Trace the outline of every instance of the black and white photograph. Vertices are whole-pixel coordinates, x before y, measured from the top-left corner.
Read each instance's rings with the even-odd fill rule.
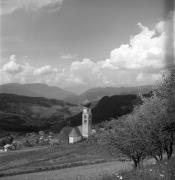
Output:
[[[175,43],[174,39],[175,31],[175,0],[0,0],[0,180],[175,180],[175,53]]]

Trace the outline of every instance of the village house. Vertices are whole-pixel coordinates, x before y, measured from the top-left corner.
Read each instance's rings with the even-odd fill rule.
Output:
[[[91,133],[92,129],[92,115],[90,107],[90,102],[85,101],[87,102],[83,103],[82,118],[82,124],[81,126],[71,127],[64,127],[60,133],[60,138],[62,142],[67,142],[71,144],[81,141],[81,140],[89,137]]]
[[[7,144],[3,147],[3,151],[14,150],[15,150],[15,146],[11,144]]]

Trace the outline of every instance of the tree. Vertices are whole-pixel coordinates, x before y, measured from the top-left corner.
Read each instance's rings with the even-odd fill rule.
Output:
[[[175,70],[173,67],[167,76],[165,76],[162,82],[153,92],[151,97],[146,98],[142,97],[142,104],[138,105],[134,108],[133,112],[128,115],[114,121],[109,122],[105,125],[106,129],[104,133],[106,135],[105,138],[112,148],[116,149],[116,148],[133,160],[136,168],[142,159],[143,159],[147,156],[153,156],[157,160],[161,160],[163,152],[167,152],[167,159],[171,158],[173,151],[174,136],[175,126]]]
[[[137,135],[140,134],[141,134],[140,129],[136,127],[135,118],[134,114],[129,114],[131,115],[124,116],[117,120],[114,120],[110,122],[106,123],[105,127],[106,127],[105,131],[103,132],[103,136],[100,136],[102,140],[108,142],[109,147],[110,151],[114,151],[117,149],[121,151],[122,153],[128,157],[133,160],[135,167],[138,167],[141,160],[145,158],[146,156],[146,154],[144,152],[145,145],[144,144],[141,137]]]
[[[166,100],[167,102],[166,108],[168,120],[168,123],[163,127],[162,132],[166,133],[168,138],[165,143],[165,147],[164,148],[167,153],[168,160],[172,155],[173,151],[174,138],[175,126],[175,68],[174,66],[168,71],[170,72],[166,75],[168,76],[164,76],[163,83],[158,86],[155,90],[155,94],[159,97]]]
[[[164,147],[165,137],[166,137],[164,132],[162,132],[162,129],[168,122],[167,114],[166,109],[166,102],[165,100],[160,98],[155,95],[151,96],[153,97],[142,99],[143,103],[139,107],[135,109],[134,114],[136,117],[136,124],[140,124],[138,128],[140,129],[142,137],[142,141],[143,141],[145,145],[145,150],[144,148],[145,153],[149,156],[153,156],[156,160],[158,160],[162,159],[163,147]]]
[[[153,96],[148,98],[142,98],[142,104],[135,107],[134,111],[128,115],[123,117],[116,121],[112,121],[106,124],[106,131],[110,132],[107,137],[110,144],[112,148],[118,148],[122,153],[126,155],[133,160],[136,168],[142,159],[143,159],[147,156],[151,156],[158,160],[162,160],[162,155],[164,150],[167,152],[168,158],[170,155],[169,145],[171,141],[171,136],[167,133],[162,130],[169,125],[169,119],[167,109],[168,102],[165,98],[161,98],[153,94]]]

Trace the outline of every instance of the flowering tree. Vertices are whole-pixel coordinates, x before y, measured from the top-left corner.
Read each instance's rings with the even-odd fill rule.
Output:
[[[155,90],[155,94],[160,98],[166,100],[166,107],[167,117],[168,121],[167,122],[164,126],[162,130],[162,132],[166,133],[166,135],[167,141],[166,139],[164,148],[167,153],[168,159],[172,156],[173,150],[174,137],[175,127],[175,67],[173,66],[167,75],[168,76],[164,76],[163,83],[158,86]]]
[[[110,123],[106,124],[106,129],[108,136],[106,136],[111,147],[120,149],[122,153],[126,155],[132,159],[136,167],[138,166],[141,160],[148,156],[153,156],[157,160],[161,160],[164,150],[167,154],[167,159],[171,158],[173,152],[173,148],[175,125],[175,71],[173,68],[167,77],[165,77],[162,83],[153,91],[153,95],[148,98],[142,98],[142,104],[136,107],[132,113],[115,121],[111,121]]]

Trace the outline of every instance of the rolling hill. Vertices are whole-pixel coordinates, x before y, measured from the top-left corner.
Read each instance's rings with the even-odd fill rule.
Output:
[[[85,99],[89,99],[92,103],[93,124],[97,124],[111,118],[116,118],[120,116],[131,112],[134,105],[138,102],[137,94],[141,93],[144,94],[150,92],[153,86],[146,86],[123,88],[110,87],[102,88],[94,88],[87,91],[79,96],[73,94],[56,87],[48,86],[44,84],[5,84],[0,86],[0,129],[8,131],[15,131],[22,132],[44,130],[59,131],[63,127],[68,124],[74,126],[81,124],[81,114],[79,106],[74,103],[81,104]],[[68,97],[72,97],[72,99],[67,99]],[[62,98],[66,100],[57,100]],[[44,98],[46,97],[52,97],[50,98]]]
[[[153,86],[151,85],[148,85],[146,86],[127,87],[104,87],[94,88],[90,89],[83,93],[78,96],[73,95],[67,96],[64,100],[67,102],[69,102],[77,104],[82,102],[86,99],[89,99],[91,101],[99,101],[102,97],[107,96],[119,95],[136,94],[146,94],[150,92],[152,90]]]
[[[27,132],[43,130],[47,130],[57,132],[59,132],[64,126],[69,125],[74,126],[81,125],[82,121],[81,115],[82,116],[80,107],[71,103],[67,103],[61,100],[42,98],[44,97],[34,97],[22,96],[11,94],[0,94],[0,129],[6,131]],[[97,124],[112,118],[116,118],[123,115],[130,113],[133,109],[134,105],[138,104],[140,101],[137,95],[116,95],[110,97],[106,96],[96,103],[92,103],[92,114],[93,118],[92,123]]]
[[[61,100],[67,97],[68,96],[76,96],[76,95],[72,93],[58,87],[54,86],[49,86],[45,84],[36,83],[32,84],[26,84],[12,83],[8,83],[10,84],[6,84],[0,85],[0,93],[14,94],[19,95],[25,96],[38,97],[42,97],[55,99],[59,99]]]
[[[102,97],[107,96],[119,95],[134,94],[140,94],[138,93],[144,94],[148,93],[152,90],[153,86],[151,85],[144,86],[128,87],[99,87],[90,89],[79,95],[77,95],[73,93],[55,86],[47,86],[49,85],[39,83],[29,84],[9,83],[10,84],[6,84],[0,85],[0,93],[13,94],[25,96],[34,97],[43,97],[51,99],[58,99],[66,101],[64,102],[69,102],[75,104],[81,104],[84,100],[88,99],[90,101],[95,101],[95,102],[99,101]]]
[[[76,114],[79,112],[79,107],[73,104],[67,103],[61,100],[49,99],[41,97],[34,97],[22,96],[11,94],[0,94],[0,130],[23,132],[31,131],[46,130],[59,131],[62,127],[66,125],[66,118]]]
[[[125,115],[131,112],[132,112],[133,109],[135,105],[141,102],[138,96],[134,94],[131,94],[127,95],[116,95],[109,97],[110,96],[105,96],[96,104],[94,108],[92,108],[92,122],[93,124],[97,124],[107,120],[109,120],[112,118],[117,118],[123,115]],[[68,120],[72,126],[77,126],[81,124],[81,113],[80,113],[68,118]]]

